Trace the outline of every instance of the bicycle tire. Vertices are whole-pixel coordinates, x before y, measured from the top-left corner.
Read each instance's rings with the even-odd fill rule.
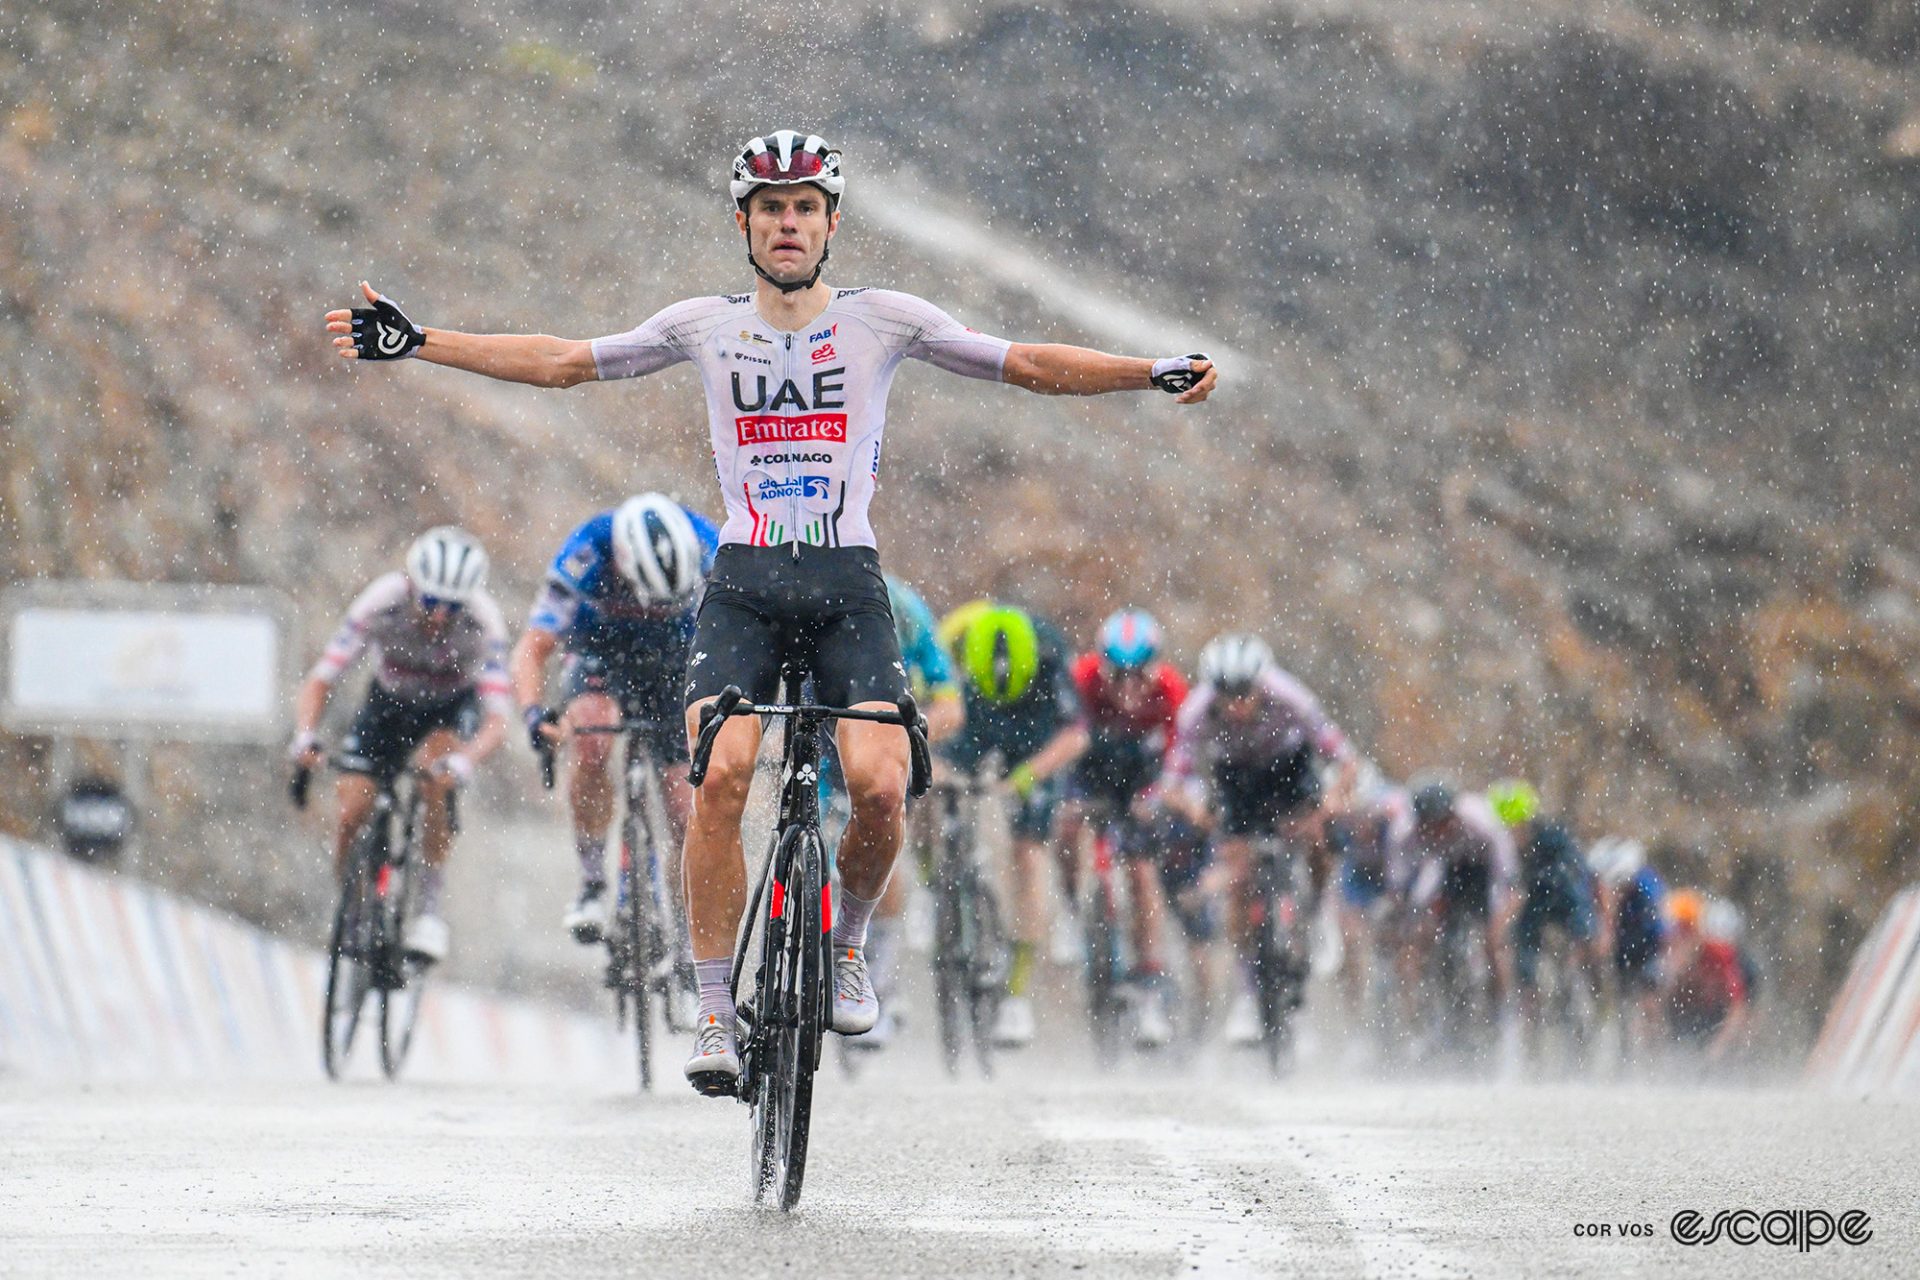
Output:
[[[769,912],[767,937],[778,945],[768,947],[768,984],[758,996],[758,1011],[765,1022],[760,1042],[767,1063],[755,1098],[756,1198],[789,1212],[801,1198],[810,1131],[812,1092],[824,1031],[828,995],[824,976],[827,947],[821,901],[824,860],[817,833],[798,825],[784,833],[775,868],[781,890],[778,920]]]
[[[377,838],[372,834],[379,815],[375,812],[350,848],[330,938],[328,973],[320,1025],[324,1069],[329,1079],[338,1081],[349,1059],[367,994],[372,985],[373,969],[369,960],[373,913],[371,900],[372,870],[378,855]]]
[[[1094,1053],[1097,1064],[1103,1068],[1114,1067],[1120,1056],[1121,1023],[1119,969],[1120,944],[1115,903],[1109,887],[1104,881],[1096,879],[1089,901],[1087,917],[1088,1013]]]
[[[642,858],[629,839],[624,843],[620,873],[625,901],[621,923],[627,960],[623,977],[626,998],[630,1000],[640,1089],[645,1093],[651,1091],[652,1039],[649,928],[647,907],[651,894],[641,892],[639,870]]]
[[[936,895],[934,975],[942,1056],[949,1075],[957,1077],[964,1052],[965,1030],[963,1026],[971,979],[971,966],[965,951],[963,888],[959,861],[950,851],[941,868]]]
[[[405,1063],[414,1039],[419,1010],[424,997],[425,975],[429,966],[411,955],[400,961],[404,978],[400,985],[381,992],[381,1062],[384,1075],[390,1080],[397,1079]]]
[[[1007,942],[996,901],[990,889],[973,869],[969,877],[971,886],[968,896],[973,924],[971,941],[967,948],[969,963],[969,1014],[975,1051],[983,1076],[993,1078],[995,1052],[992,1031],[1005,988]]]

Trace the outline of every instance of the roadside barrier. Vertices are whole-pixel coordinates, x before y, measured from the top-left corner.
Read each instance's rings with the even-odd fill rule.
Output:
[[[0,837],[0,1074],[62,1078],[321,1078],[319,1030],[325,975],[324,957],[224,914],[179,900],[148,884],[78,864],[56,853]],[[619,1082],[631,1077],[631,1046],[602,1018],[436,982],[428,987],[404,1077],[448,1081]],[[355,1046],[354,1075],[378,1075],[371,1016]]]
[[[1920,1095],[1920,885],[1896,894],[1856,954],[1846,980],[1830,1009],[1805,1071],[1809,1082],[1845,1093]]]

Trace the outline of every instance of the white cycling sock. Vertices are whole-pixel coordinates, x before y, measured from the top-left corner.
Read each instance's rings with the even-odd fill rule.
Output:
[[[604,884],[606,880],[605,873],[605,839],[576,832],[574,842],[582,873],[584,884]]]
[[[445,868],[428,864],[422,866],[418,897],[418,914],[427,915],[437,915],[445,878]]]
[[[870,920],[881,899],[877,897],[870,899],[862,898],[847,890],[843,884],[836,905],[835,920],[831,939],[835,951],[864,949]]]
[[[722,1025],[732,1029],[736,1013],[735,1002],[730,988],[732,957],[722,957],[717,959],[695,960],[694,967],[698,988],[700,1021],[703,1026],[709,1016],[718,1019]]]

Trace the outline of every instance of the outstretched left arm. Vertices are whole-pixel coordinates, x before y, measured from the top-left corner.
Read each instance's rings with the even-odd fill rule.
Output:
[[[1063,344],[1013,344],[1007,351],[1002,373],[1003,381],[1045,395],[1088,395],[1152,389],[1155,360],[1149,358],[1125,357]],[[1217,384],[1217,370],[1209,360],[1194,360],[1192,370],[1202,375],[1197,383],[1175,397],[1180,404],[1204,402]]]

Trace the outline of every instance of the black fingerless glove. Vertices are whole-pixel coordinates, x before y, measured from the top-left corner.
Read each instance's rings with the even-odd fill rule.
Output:
[[[1177,395],[1186,392],[1199,383],[1204,375],[1204,371],[1196,371],[1193,367],[1195,361],[1211,363],[1209,357],[1202,353],[1194,353],[1184,357],[1172,357],[1156,361],[1150,376],[1152,385],[1166,393]]]
[[[552,744],[542,731],[544,726],[557,723],[559,719],[558,714],[547,708],[539,706],[529,706],[523,714],[528,731],[530,742],[535,752],[544,754],[552,750]]]
[[[395,360],[414,356],[425,341],[425,331],[409,319],[403,311],[389,299],[382,297],[370,307],[352,309],[352,335],[358,357],[363,360]]]

